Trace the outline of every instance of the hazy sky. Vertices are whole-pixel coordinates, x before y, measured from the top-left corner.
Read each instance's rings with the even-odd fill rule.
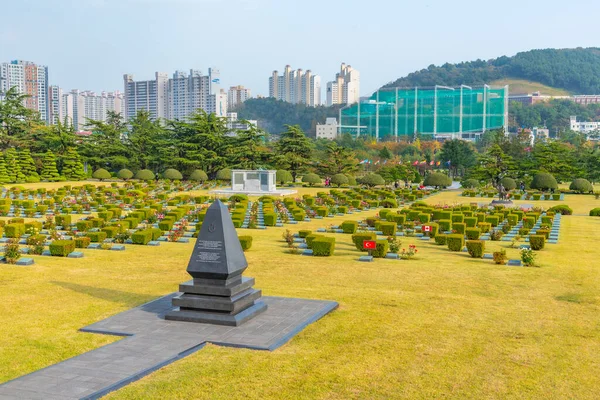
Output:
[[[310,69],[321,76],[323,89],[327,81],[332,80],[342,61],[350,64],[361,72],[361,94],[366,95],[388,82],[431,64],[493,58],[535,48],[600,46],[600,0],[505,0],[491,1],[453,0],[360,0],[306,0],[300,1],[274,0],[3,0],[0,9],[0,62],[15,59],[29,60],[49,66],[50,82],[66,89],[123,90],[122,74],[131,73],[138,80],[151,79],[156,71],[172,73],[176,70],[199,69],[206,73],[209,66],[219,67],[224,88],[240,84],[250,88],[254,94],[268,95],[268,77],[274,69],[281,71],[287,63],[296,68]]]

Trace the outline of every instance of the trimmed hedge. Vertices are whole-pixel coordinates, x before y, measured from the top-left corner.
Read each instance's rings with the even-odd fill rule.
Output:
[[[316,238],[321,237],[324,235],[316,234],[310,234],[306,236],[305,241],[308,249],[312,249],[312,243]]]
[[[461,234],[448,234],[450,235],[446,235],[446,242],[448,247],[450,251],[457,251],[455,252],[462,251],[462,250],[464,246],[464,236]]]
[[[568,205],[557,205],[553,207],[552,207],[546,211],[549,212],[559,213],[563,215],[572,215],[573,211]]]
[[[329,256],[333,255],[335,246],[335,237],[329,237],[321,236],[313,240],[312,244],[313,256]]]
[[[149,229],[145,229],[143,230],[139,230],[135,232],[131,235],[131,239],[133,243],[133,244],[144,245],[148,244],[152,240],[153,232]]]
[[[479,240],[470,240],[466,242],[467,249],[469,254],[474,258],[482,258],[484,253],[485,247],[485,241]]]
[[[352,240],[355,245],[356,249],[360,251],[364,251],[363,244],[364,240],[376,240],[377,236],[375,232],[360,232],[362,233],[357,233],[352,235]]]
[[[275,213],[264,213],[264,222],[265,226],[276,226],[277,216]]]
[[[376,258],[383,258],[387,255],[389,248],[389,242],[385,239],[379,239],[381,240],[376,240],[376,248],[372,250],[371,251],[371,255]]]
[[[71,215],[66,214],[62,214],[60,215],[56,215],[55,218],[56,225],[65,227],[70,225],[72,223],[72,219]]]
[[[52,256],[56,256],[65,257],[69,254],[75,250],[75,240],[56,240],[50,243],[49,249]]]
[[[600,216],[600,208],[595,208],[591,210],[590,209],[589,216]]]
[[[478,240],[480,236],[481,232],[482,231],[478,228],[467,228],[465,233],[468,240]]]
[[[449,219],[440,219],[438,222],[440,231],[445,232],[450,231],[452,228],[452,221]]]
[[[87,236],[91,239],[91,242],[95,243],[99,243],[105,240],[107,236],[107,233],[102,231],[99,231],[95,232],[87,232],[86,235]]]
[[[380,222],[379,227],[384,236],[395,236],[397,228],[397,227],[396,223],[390,222]]]
[[[545,241],[546,237],[543,235],[529,235],[529,243],[532,250],[542,250],[545,246]]]
[[[343,231],[343,233],[350,234],[355,234],[358,229],[358,222],[356,221],[345,221],[341,224],[341,228]]]
[[[5,236],[8,238],[20,238],[25,232],[25,224],[21,223],[10,223],[6,225],[5,224],[4,230]]]
[[[87,248],[91,242],[90,238],[86,236],[80,236],[82,237],[77,237],[74,239],[76,248]]]
[[[453,226],[453,231],[454,229],[457,233],[465,235],[466,227],[465,223],[454,223]]]
[[[238,237],[243,251],[246,251],[250,249],[252,245],[252,240],[253,240],[252,236],[247,235],[243,235]]]
[[[305,238],[313,232],[310,230],[300,230],[298,233],[299,237],[301,238]]]

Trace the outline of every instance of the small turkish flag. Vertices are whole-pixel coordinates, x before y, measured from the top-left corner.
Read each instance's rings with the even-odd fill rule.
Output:
[[[376,249],[376,241],[370,240],[364,240],[363,243],[363,248],[367,250],[374,249]]]

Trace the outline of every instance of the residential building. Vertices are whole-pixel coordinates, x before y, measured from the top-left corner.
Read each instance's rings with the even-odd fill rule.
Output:
[[[250,89],[245,88],[244,86],[239,85],[230,87],[228,92],[227,105],[230,110],[236,107],[240,104],[244,102],[251,97],[251,93]]]
[[[24,94],[28,96],[24,101],[25,107],[38,112],[42,120],[48,122],[50,117],[48,101],[49,97],[48,88],[48,66],[38,65],[32,62],[19,60],[15,60],[0,64],[0,93],[4,93],[14,86],[20,94]]]
[[[600,131],[600,122],[578,122],[576,116],[570,116],[570,129],[573,131],[583,133],[588,136],[593,133],[595,137]]]
[[[595,104],[600,103],[600,95],[574,95],[572,98],[575,103],[586,105],[591,104]]]
[[[112,112],[123,115],[125,107],[124,95],[119,92],[103,92],[100,94],[90,91],[80,91],[75,89],[70,92],[62,95],[61,102],[61,110],[60,115],[61,121],[66,121],[72,124],[76,131],[82,131],[88,123],[88,120],[95,120],[105,122],[107,121],[109,112]]]
[[[167,92],[169,79],[167,73],[156,72],[154,80],[138,81],[133,81],[133,75],[127,74],[124,75],[124,94],[125,108],[124,117],[127,121],[135,116],[139,110],[143,109],[149,111],[151,118],[155,119],[162,118],[167,118],[168,112]]]
[[[325,125],[317,124],[316,129],[316,138],[319,139],[321,138],[331,140],[335,140],[338,134],[338,130],[339,126],[336,118],[326,118]]]
[[[59,120],[60,122],[64,122],[61,116],[63,99],[63,92],[61,88],[57,86],[49,86],[48,93],[48,113],[49,111],[48,120],[48,124],[57,124]]]
[[[284,70],[283,75],[279,75],[278,71],[274,71],[269,79],[269,96],[277,99],[295,104],[302,103],[311,106],[316,106],[321,105],[321,81],[318,75],[313,74],[311,70],[301,70],[303,69],[292,70],[290,65],[287,65]]]
[[[228,136],[236,136],[238,131],[244,131],[249,130],[252,126],[257,127],[259,123],[255,120],[251,120],[243,121],[238,120],[238,113],[234,112],[228,112],[226,115],[227,121],[226,125],[228,130]]]
[[[326,105],[330,106],[334,104],[341,104],[345,105],[357,103],[360,98],[360,75],[359,71],[354,69],[349,65],[342,63],[340,68],[340,72],[336,74],[335,80],[327,83]]]

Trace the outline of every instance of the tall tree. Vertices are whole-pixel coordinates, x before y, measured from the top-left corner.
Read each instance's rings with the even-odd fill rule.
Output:
[[[298,125],[286,125],[287,130],[281,134],[280,140],[278,141],[276,146],[277,154],[275,159],[280,168],[288,170],[292,175],[294,182],[298,174],[306,170],[311,159],[312,148],[312,144]]]
[[[17,91],[16,87],[12,87],[4,93],[4,98],[0,103],[0,148],[5,149],[18,144],[19,140],[26,137],[32,130],[34,126],[39,126],[40,124],[38,113],[25,107],[24,100],[30,96],[21,94]]]
[[[52,151],[48,150],[45,155],[43,161],[43,167],[41,173],[41,179],[47,181],[52,182],[60,180],[60,175],[58,172],[56,164],[56,159],[54,154]]]
[[[76,181],[82,180],[86,178],[84,167],[79,155],[75,149],[76,148],[69,148],[63,160],[63,165],[62,174],[67,180]]]
[[[450,162],[449,170],[452,176],[456,177],[460,171],[472,167],[476,162],[476,154],[472,144],[466,141],[457,139],[445,141],[442,146],[439,157],[445,163]]]
[[[14,148],[10,148],[6,150],[4,157],[5,156],[6,165],[7,173],[10,182],[19,182],[19,179],[23,176],[21,173],[19,164],[18,159],[18,154]]]
[[[354,174],[358,169],[358,162],[355,153],[351,149],[340,146],[335,142],[330,142],[326,144],[324,156],[318,165],[318,169],[321,174],[331,176],[341,173],[344,174]]]
[[[247,123],[248,129],[242,131],[238,131],[236,136],[233,139],[233,145],[230,149],[231,153],[231,164],[236,167],[244,169],[256,169],[265,167],[268,159],[268,152],[265,144],[266,132],[251,124],[246,121],[241,121]]]
[[[131,128],[126,140],[131,156],[130,160],[132,161],[131,165],[141,169],[145,169],[158,170],[165,160],[163,160],[164,151],[168,144],[165,129],[158,120],[152,121],[149,111],[144,110],[140,110],[133,119],[129,121]]]
[[[35,163],[30,153],[30,149],[22,149],[19,153],[19,159],[18,161],[20,170],[24,180],[28,182],[39,182],[39,176],[36,170]]]
[[[514,173],[515,169],[515,164],[511,157],[506,155],[498,144],[495,144],[484,154],[479,157],[477,166],[472,171],[472,177],[489,182],[495,187],[499,185],[501,179]]]

